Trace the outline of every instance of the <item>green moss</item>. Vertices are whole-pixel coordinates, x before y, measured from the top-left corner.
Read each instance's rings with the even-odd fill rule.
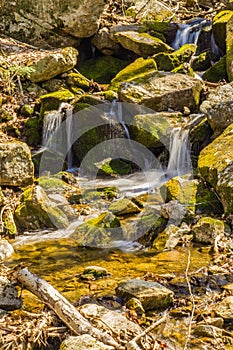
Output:
[[[181,64],[185,62],[189,62],[192,55],[195,53],[196,49],[196,45],[194,44],[186,44],[176,51],[172,53],[168,53],[164,52],[156,54],[154,57],[158,67],[158,69],[166,71],[170,71],[177,67]]]
[[[31,105],[25,104],[21,107],[20,111],[23,115],[27,117],[31,117],[33,115],[34,111],[34,105]]]
[[[46,190],[50,189],[55,188],[55,187],[60,188],[65,186],[65,182],[62,180],[58,178],[54,177],[49,177],[44,176],[40,177],[39,176],[38,181],[37,179],[38,183],[42,188]]]
[[[128,82],[132,81],[136,78],[144,77],[145,75],[149,73],[154,72],[158,69],[157,68],[155,61],[152,59],[149,59],[139,58],[119,72],[112,80],[109,87],[109,90],[117,91],[120,85],[120,83],[124,82]]]
[[[27,144],[34,147],[40,144],[41,138],[41,133],[42,127],[41,123],[38,118],[34,117],[35,118],[30,118],[26,121],[25,126],[25,135],[27,139]]]
[[[68,102],[70,101],[74,98],[74,94],[69,91],[70,90],[64,89],[62,90],[50,93],[47,94],[40,97],[41,103],[40,115],[43,116],[45,112],[54,110],[58,110],[62,102]]]
[[[81,73],[89,79],[90,79],[96,82],[103,84],[109,83],[114,76],[121,70],[126,66],[128,65],[128,62],[114,57],[108,56],[103,56],[105,57],[96,58],[88,60],[80,64],[79,64],[78,68]]]
[[[226,60],[226,55],[221,58],[221,59],[208,69],[205,72],[202,77],[203,79],[211,82],[228,81],[227,71]]]
[[[75,194],[69,197],[68,199],[69,203],[73,204],[77,204],[90,203],[94,201],[102,199],[107,200],[112,200],[119,197],[119,190],[115,187],[98,187],[100,188],[86,190],[81,194]]]
[[[114,214],[118,216],[132,215],[140,212],[140,208],[132,201],[127,198],[123,198],[115,202],[110,205],[109,210],[110,211]]]
[[[90,86],[90,82],[85,76],[78,72],[76,73],[72,72],[67,75],[66,80],[67,85],[73,88],[74,87],[83,88],[81,89],[88,90]]]
[[[126,175],[130,173],[132,169],[130,164],[123,161],[119,159],[111,159],[110,161],[104,164],[101,168],[98,173],[100,175]]]
[[[74,107],[73,112],[76,113],[84,109],[91,107],[91,105],[87,103],[80,102],[76,102],[78,103],[75,103]]]
[[[214,55],[209,49],[208,51],[202,52],[200,55],[196,56],[192,59],[191,66],[195,71],[204,71],[211,67],[212,66],[212,62],[216,61],[216,55]]]
[[[14,221],[13,215],[11,210],[7,210],[4,216],[4,225],[8,235],[12,237],[14,237],[17,233],[17,228]]]
[[[179,73],[188,75],[194,77],[194,75],[195,75],[193,70],[188,63],[182,63],[182,64],[175,68],[170,72],[175,73]]]

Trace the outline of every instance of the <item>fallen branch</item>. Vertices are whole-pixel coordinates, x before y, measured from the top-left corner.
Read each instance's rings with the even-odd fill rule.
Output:
[[[69,303],[65,297],[64,297],[55,289],[47,282],[29,271],[28,268],[21,268],[16,271],[16,277],[19,283],[25,287],[28,290],[37,296],[42,301],[51,309],[55,312],[60,319],[64,322],[71,331],[77,335],[84,334],[89,334],[98,340],[108,345],[114,346],[116,349],[119,348],[119,344],[108,334],[102,332],[90,324],[76,309],[73,305]]]

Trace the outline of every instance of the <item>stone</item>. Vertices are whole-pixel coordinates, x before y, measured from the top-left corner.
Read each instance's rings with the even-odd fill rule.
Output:
[[[83,75],[79,72],[70,72],[72,73],[68,73],[66,78],[66,82],[70,89],[77,87],[83,89],[83,90],[87,90],[90,88],[91,84],[90,80],[88,79]]]
[[[123,314],[118,311],[114,311],[98,305],[94,304],[85,304],[80,306],[78,310],[80,311],[82,315],[92,322],[92,319],[98,329],[102,331],[109,331],[108,325],[112,329],[117,333],[121,330],[125,335],[127,341],[131,340],[130,334],[137,334],[141,333],[141,327],[137,324],[127,319]]]
[[[4,227],[8,236],[12,238],[14,238],[17,233],[18,233],[16,225],[14,220],[13,213],[11,209],[8,209],[4,211]]]
[[[154,54],[154,58],[157,64],[158,69],[161,70],[168,71],[172,71],[172,70],[180,65],[185,62],[189,62],[191,58],[194,54],[196,50],[196,45],[194,44],[185,44],[173,53],[162,52],[155,55]]]
[[[203,101],[200,107],[201,112],[207,116],[207,119],[216,136],[229,126],[233,121],[233,107],[232,103],[233,97],[233,84],[225,84],[218,87],[213,91],[209,93],[205,101]]]
[[[123,198],[113,203],[109,206],[108,210],[117,216],[124,216],[136,214],[140,212],[140,209],[137,204],[136,204],[131,200],[127,198]]]
[[[233,213],[233,183],[232,179],[233,163],[233,123],[226,130],[211,143],[201,151],[198,160],[198,168],[202,178],[206,180],[214,189],[217,193],[220,198],[224,208],[224,212],[229,214]]]
[[[1,187],[0,188],[0,205],[1,207],[4,203],[5,199],[4,200],[4,195],[3,195]]]
[[[219,328],[212,325],[197,325],[194,329],[193,334],[199,336],[203,337],[218,338],[222,337],[223,331],[223,330]]]
[[[64,340],[62,342],[60,346],[59,350],[77,350],[75,349],[84,350],[114,350],[115,348],[111,346],[106,345],[103,343],[95,339],[95,338],[88,334],[82,334],[84,335],[76,336],[69,336]]]
[[[212,52],[211,50],[206,50],[198,55],[194,56],[191,61],[191,66],[194,71],[202,72],[205,71],[211,67],[212,67],[212,63],[216,61],[216,57]]]
[[[0,308],[4,310],[11,311],[21,308],[22,304],[22,299],[18,296],[18,292],[15,286],[4,276],[0,276]]]
[[[228,80],[231,82],[233,79],[233,16],[230,16],[232,17],[228,20],[226,28],[226,61]]]
[[[203,217],[198,220],[198,221],[192,228],[194,235],[196,241],[201,243],[210,244],[214,244],[216,237],[220,236],[221,238],[224,237],[225,233],[230,233],[230,228],[222,221],[214,218],[208,217]]]
[[[98,83],[100,83],[104,84],[108,83],[114,78],[117,73],[123,69],[128,65],[128,62],[115,57],[107,56],[102,56],[104,57],[100,57],[92,59],[87,60],[79,65],[78,68],[81,73],[89,79],[90,79]]]
[[[95,166],[99,169],[98,174],[98,175],[103,176],[112,176],[114,177],[118,175],[125,175],[129,174],[132,170],[132,168],[130,164],[120,159],[114,158],[115,159],[109,158],[107,158],[100,162],[95,163]]]
[[[133,31],[125,31],[123,32],[117,32],[114,34],[114,38],[126,49],[132,51],[138,55],[143,57],[145,58],[154,54],[161,52],[171,52],[173,49],[161,40],[161,39],[154,37],[147,33],[140,33]]]
[[[58,110],[62,102],[69,102],[74,98],[74,94],[72,93],[67,89],[62,89],[64,90],[61,90],[50,93],[43,95],[40,98],[41,102],[40,113],[41,118],[46,112]]]
[[[167,308],[171,304],[173,300],[173,292],[156,282],[150,282],[137,279],[132,280],[127,280],[120,283],[116,288],[116,294],[121,297],[126,301],[133,297],[138,299],[141,303],[144,310],[163,309]]]
[[[122,230],[120,226],[120,222],[118,218],[114,214],[110,212],[102,212],[98,217],[88,220],[76,228],[70,236],[70,238],[75,240],[78,246],[97,247],[107,247],[112,241],[122,239]]]
[[[4,261],[11,256],[14,252],[13,246],[5,239],[1,238],[0,241],[0,261],[2,262]]]
[[[100,266],[87,266],[84,270],[81,275],[82,280],[95,280],[97,279],[109,277],[110,275],[106,268],[104,268]]]
[[[150,76],[146,76],[139,81],[135,80],[131,82],[122,83],[118,91],[119,97],[122,102],[126,102],[138,104],[152,109],[155,111],[178,111],[183,112],[185,106],[187,107],[193,112],[197,110],[200,99],[200,94],[202,89],[203,83],[198,79],[178,73],[174,74],[168,74],[156,72]]]
[[[31,0],[19,0],[16,7],[14,2],[9,2],[6,7],[4,0],[0,0],[0,6],[3,10],[0,16],[0,32],[4,34],[9,33],[14,38],[29,43],[38,47],[61,47],[67,45],[76,46],[80,42],[75,38],[83,38],[92,36],[97,32],[99,24],[99,19],[105,8],[106,1],[102,0],[92,1],[94,0],[86,1],[76,0],[49,2],[46,0],[38,0],[37,3],[32,3]]]
[[[164,22],[169,22],[170,20],[173,16],[174,15],[172,10],[167,6],[161,2],[159,2],[155,0],[148,1],[144,0],[135,0],[130,2],[129,6],[126,11],[126,15],[135,17],[138,21],[138,19],[142,19],[153,20],[161,22],[166,21]]]
[[[46,81],[55,77],[73,68],[77,63],[78,51],[72,47],[65,47],[67,48],[62,48],[55,51],[49,51],[43,54],[44,55],[36,60],[31,67],[34,70],[30,74],[29,79],[34,83]]]
[[[91,41],[94,46],[104,55],[115,55],[119,52],[120,48],[120,44],[116,42],[113,37],[112,39],[112,34],[109,29],[110,28],[104,27],[98,31],[92,39]]]
[[[126,82],[134,81],[135,79],[140,80],[146,75],[154,72],[158,69],[157,68],[155,61],[151,58],[146,59],[140,58],[138,58],[133,62],[120,71],[111,81],[109,88],[109,90],[112,90],[117,91],[121,83]]]
[[[190,233],[190,230],[186,223],[182,223],[181,227],[171,224],[166,227],[165,230],[156,237],[152,245],[152,247],[156,249],[157,250],[170,250],[175,248],[179,243],[184,236]]]
[[[203,75],[202,74],[202,79],[210,82],[214,82],[216,83],[220,81],[228,81],[227,71],[226,60],[226,56],[225,54],[222,58],[205,71]]]
[[[31,153],[29,148],[25,142],[15,141],[8,141],[0,143],[0,186],[16,186],[18,187],[25,186],[32,184],[34,179],[34,168],[31,157]]]
[[[225,320],[223,321],[232,321],[233,319],[233,296],[227,296],[221,301],[214,304],[213,310],[217,316],[221,317]]]
[[[164,218],[169,220],[169,222],[174,224],[177,225],[180,223],[185,216],[187,212],[187,210],[185,206],[177,201],[178,200],[173,200],[169,202],[162,205],[161,212],[161,216]]]
[[[173,22],[166,22],[160,21],[143,19],[143,25],[146,26],[147,31],[148,31],[154,35],[154,33],[158,33],[163,35],[165,37],[166,41],[169,45],[175,40],[177,29],[177,24]]]
[[[26,189],[20,197],[20,204],[16,207],[15,214],[15,220],[17,225],[20,229],[35,230],[46,228],[54,228],[63,229],[67,227],[69,223],[67,218],[63,211],[57,207],[54,203],[50,201],[45,191],[40,186],[37,186]]]
[[[233,11],[228,10],[225,10],[218,12],[213,19],[212,26],[213,33],[214,35],[214,39],[218,47],[221,49],[222,53],[225,53],[226,51],[226,29],[228,21],[229,21],[233,14]]]

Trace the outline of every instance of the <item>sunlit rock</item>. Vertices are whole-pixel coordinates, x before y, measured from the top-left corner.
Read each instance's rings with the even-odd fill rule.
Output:
[[[135,203],[131,200],[127,198],[123,198],[111,204],[109,208],[107,209],[117,216],[124,216],[136,214],[140,212],[140,209],[136,203]]]
[[[115,348],[111,346],[106,345],[103,343],[95,339],[95,338],[88,334],[82,334],[84,335],[74,336],[69,336],[62,342],[60,346],[60,350],[72,350],[76,349],[83,350],[89,349],[102,350],[114,350]]]
[[[196,241],[207,244],[213,244],[217,236],[223,238],[226,233],[230,234],[230,228],[222,221],[214,218],[208,217],[203,217],[198,220],[198,221],[192,228],[194,235]]]

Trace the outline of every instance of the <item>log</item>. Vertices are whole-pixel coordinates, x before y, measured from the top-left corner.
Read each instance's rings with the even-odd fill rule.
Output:
[[[119,344],[106,332],[102,332],[90,324],[88,320],[82,316],[74,306],[54,288],[47,282],[31,272],[26,267],[18,269],[16,273],[16,277],[19,283],[25,288],[34,294],[44,303],[57,314],[57,315],[67,326],[74,334],[78,335],[85,334],[89,334],[98,340],[108,345],[115,347],[116,349],[119,348]]]

